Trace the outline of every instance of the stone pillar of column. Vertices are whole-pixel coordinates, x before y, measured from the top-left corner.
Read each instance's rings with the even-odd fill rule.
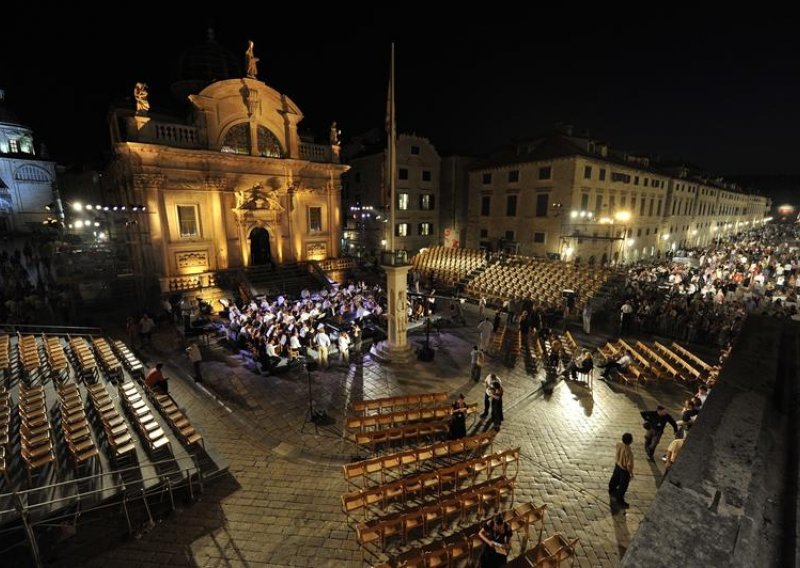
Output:
[[[387,333],[388,339],[377,344],[371,350],[372,355],[383,362],[406,363],[413,359],[414,352],[408,342],[407,331],[408,324],[406,295],[407,287],[407,274],[411,265],[392,265],[383,267],[387,275],[387,293],[388,303],[387,310],[388,328]]]

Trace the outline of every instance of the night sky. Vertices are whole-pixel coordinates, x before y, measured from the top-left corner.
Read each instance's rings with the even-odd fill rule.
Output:
[[[116,4],[99,13],[81,14],[73,7],[51,11],[37,3],[35,13],[4,17],[0,43],[0,88],[6,89],[6,105],[31,126],[59,163],[100,163],[110,150],[105,118],[110,103],[128,98],[136,81],[149,83],[152,112],[175,105],[168,90],[183,49],[205,41],[208,25],[214,28],[217,41],[243,60],[247,39],[255,40],[260,79],[292,98],[306,115],[301,127],[314,131],[323,142],[332,119],[337,121],[345,139],[384,123],[390,40],[396,41],[397,105],[398,130],[428,136],[442,153],[485,153],[516,138],[531,137],[557,123],[569,123],[618,148],[692,162],[716,174],[800,174],[800,109],[800,62],[794,22],[777,14],[762,22],[748,13],[735,22],[686,13],[589,13],[573,4],[563,13],[545,12],[543,6],[481,14],[459,6],[430,15],[425,4],[396,4],[397,13],[387,28],[385,12],[393,5],[382,3],[370,13],[314,12],[310,4],[220,3],[218,9],[176,17],[160,15],[156,3]]]

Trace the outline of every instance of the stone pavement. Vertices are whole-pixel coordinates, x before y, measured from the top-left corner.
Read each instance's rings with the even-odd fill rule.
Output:
[[[399,368],[377,364],[368,356],[346,369],[335,362],[330,370],[311,373],[311,389],[315,408],[326,410],[333,423],[317,427],[304,421],[308,404],[308,380],[302,370],[272,377],[255,375],[235,360],[212,348],[205,348],[204,385],[199,387],[191,379],[180,335],[172,330],[158,332],[153,347],[142,352],[147,360],[165,360],[173,393],[210,445],[230,463],[230,476],[208,485],[201,501],[162,521],[139,540],[122,541],[123,527],[110,522],[103,527],[85,527],[62,545],[52,565],[135,567],[178,566],[363,566],[353,532],[340,509],[340,496],[348,490],[340,469],[358,450],[345,439],[341,428],[349,401],[445,389],[453,396],[463,391],[468,402],[483,400],[482,387],[469,379],[468,354],[477,337],[478,314],[468,309],[466,327],[446,328],[430,339],[437,352],[433,363],[416,362]],[[562,532],[567,538],[580,538],[576,566],[616,566],[653,498],[664,466],[644,459],[640,410],[663,403],[676,414],[688,393],[673,385],[631,388],[596,381],[593,395],[583,386],[561,381],[551,396],[542,395],[539,378],[528,374],[521,360],[511,369],[490,358],[483,372],[495,371],[504,381],[505,422],[495,441],[497,449],[521,446],[522,458],[515,500],[548,504],[545,533]],[[636,472],[626,499],[633,505],[626,514],[610,512],[607,484],[612,469],[615,444],[625,430],[635,434]],[[667,432],[660,449],[665,450],[672,436]],[[588,344],[577,332],[578,344]]]

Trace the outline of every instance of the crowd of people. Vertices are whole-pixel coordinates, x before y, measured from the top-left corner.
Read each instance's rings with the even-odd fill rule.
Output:
[[[56,245],[53,240],[42,238],[30,238],[21,243],[9,241],[0,247],[0,322],[22,324],[35,322],[40,317],[50,322],[54,320],[69,321],[73,308],[72,298],[67,289],[56,283],[53,267],[53,259]]]
[[[380,286],[349,282],[332,291],[325,290],[317,291],[303,290],[299,298],[293,299],[283,295],[251,301],[242,306],[230,304],[228,310],[228,322],[224,328],[229,340],[237,348],[260,364],[262,370],[274,370],[284,357],[294,361],[311,349],[316,353],[320,366],[329,367],[328,355],[334,343],[343,361],[349,363],[349,353],[351,349],[360,352],[364,322],[369,318],[381,318],[386,308],[386,299]]]
[[[629,270],[624,288],[617,300],[620,312],[620,331],[622,335],[639,332],[651,333],[694,343],[705,343],[720,346],[728,345],[741,329],[748,314],[759,314],[774,317],[800,319],[797,302],[797,290],[800,283],[800,250],[797,245],[800,232],[795,224],[773,224],[738,236],[713,249],[699,249],[683,251],[680,256],[655,264],[639,264]]]

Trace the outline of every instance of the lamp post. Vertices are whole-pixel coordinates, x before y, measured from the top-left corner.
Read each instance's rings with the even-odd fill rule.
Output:
[[[626,253],[628,233],[628,224],[632,217],[631,211],[623,210],[615,212],[614,217],[615,221],[623,223],[623,235],[622,240],[621,263],[625,265],[626,259]]]

